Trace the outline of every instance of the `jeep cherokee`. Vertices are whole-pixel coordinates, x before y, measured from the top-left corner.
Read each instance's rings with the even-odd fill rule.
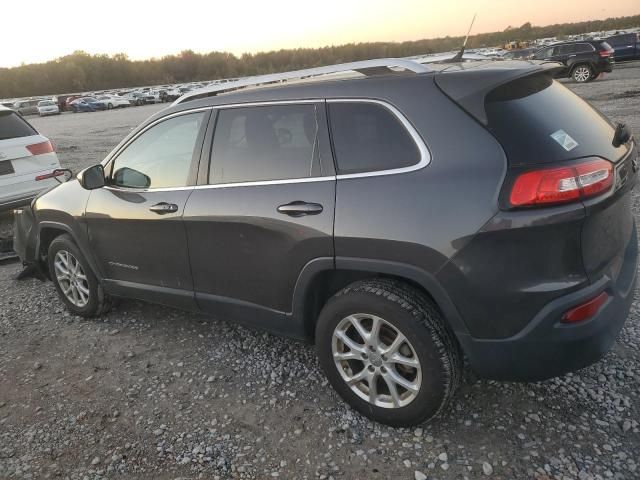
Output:
[[[464,358],[481,377],[503,380],[538,380],[564,374],[595,362],[611,348],[629,312],[635,286],[637,250],[636,229],[630,206],[639,155],[627,127],[613,123],[552,78],[558,65],[533,62],[475,62],[426,66],[412,61],[387,59],[239,80],[190,92],[137,128],[100,163],[43,195],[16,215],[16,248],[25,265],[38,268],[51,278],[65,306],[76,315],[93,316],[107,311],[112,297],[129,297],[211,314],[279,334],[315,342],[319,361],[332,385],[351,406],[374,420],[396,426],[414,425],[437,415],[452,397],[460,381]]]

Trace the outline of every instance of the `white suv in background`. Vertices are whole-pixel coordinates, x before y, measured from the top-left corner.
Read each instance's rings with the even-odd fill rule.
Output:
[[[0,106],[0,211],[25,204],[42,191],[57,184],[57,180],[53,178],[37,180],[40,176],[51,174],[53,170],[60,168],[60,163],[50,141],[45,137],[41,135],[27,122],[13,110]]]

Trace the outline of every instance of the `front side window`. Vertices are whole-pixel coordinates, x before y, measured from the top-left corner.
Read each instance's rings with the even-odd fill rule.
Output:
[[[312,104],[276,105],[223,109],[218,113],[212,151],[211,165],[209,175],[209,183],[218,184],[305,178],[317,175],[318,159],[317,151],[318,125],[316,118],[316,106]]]
[[[535,54],[535,58],[538,59],[544,59],[549,58],[552,56],[553,48],[546,48],[544,49],[539,51]]]
[[[400,120],[388,109],[381,105],[367,102],[338,102],[329,104],[330,122],[335,155],[339,174],[347,174],[386,170],[408,167],[420,162],[420,152],[415,142]]]
[[[117,156],[113,164],[111,180],[112,185],[129,188],[161,188],[186,186],[199,132],[205,118],[206,112],[197,112],[171,118],[155,125],[140,135]]]

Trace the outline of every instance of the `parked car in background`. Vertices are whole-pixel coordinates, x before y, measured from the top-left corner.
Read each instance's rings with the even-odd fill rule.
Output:
[[[132,106],[126,98],[115,95],[102,95],[97,97],[98,101],[106,104],[107,109],[120,108]]]
[[[25,100],[20,100],[14,103],[14,110],[21,115],[33,115],[38,114],[38,108],[37,108],[39,101],[38,99],[27,99]]]
[[[42,191],[56,185],[57,181],[52,178],[38,181],[37,177],[48,174],[60,166],[57,156],[51,143],[47,138],[41,135],[24,119],[11,109],[0,106],[0,211],[13,207],[26,204]]]
[[[556,74],[556,78],[569,77],[578,83],[589,82],[596,78],[602,73],[612,71],[614,65],[613,50],[607,42],[602,40],[594,41],[580,41],[559,43],[549,47],[545,47],[537,51],[533,56],[533,60],[544,60],[556,62],[563,64],[564,68]]]
[[[160,90],[157,90],[154,89],[147,91],[145,95],[145,99],[146,103],[151,104],[160,103],[161,101]]]
[[[635,292],[638,247],[632,191],[637,182],[638,150],[627,127],[617,126],[552,77],[558,65],[539,62],[486,62],[426,66],[409,60],[381,59],[289,73],[257,77],[192,92],[135,128],[103,161],[43,195],[16,216],[14,248],[25,265],[48,271],[61,301],[73,315],[96,316],[107,311],[112,297],[130,297],[210,314],[315,343],[320,365],[337,392],[355,409],[374,420],[396,426],[410,427],[439,414],[451,400],[468,364],[482,377],[504,380],[539,380],[565,374],[596,362],[611,349],[628,316]]]
[[[73,110],[71,104],[76,100],[83,97],[81,96],[83,95],[68,95],[65,101],[65,106],[64,110],[67,111],[71,111]]]
[[[612,36],[605,39],[608,44],[612,47],[614,51],[613,56],[616,61],[625,61],[629,60],[640,59],[640,33],[627,33]]]
[[[81,97],[71,102],[70,106],[74,113],[85,112],[92,112],[100,110],[107,110],[107,104],[103,101],[99,100],[94,97]]]
[[[129,102],[132,105],[140,106],[146,104],[146,95],[145,93],[134,91],[136,92],[130,92],[125,95],[125,97]]]
[[[55,101],[51,100],[45,100],[38,102],[37,106],[38,114],[41,116],[52,115],[56,115],[60,114],[60,110],[58,105]]]
[[[535,53],[538,49],[536,48],[524,48],[526,49],[515,50],[511,50],[504,54],[501,58],[505,60],[527,60],[532,58]]]

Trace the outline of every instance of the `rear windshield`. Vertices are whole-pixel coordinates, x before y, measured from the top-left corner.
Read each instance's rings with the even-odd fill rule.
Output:
[[[30,125],[17,114],[15,112],[7,111],[0,111],[0,140],[4,140],[9,139],[30,136],[38,134]]]
[[[582,99],[558,82],[547,75],[534,75],[501,86],[491,92],[486,98],[485,108],[488,119],[488,128],[497,138],[504,148],[511,165],[522,165],[557,162],[588,156],[599,156],[614,161],[618,160],[627,151],[625,146],[615,148],[612,144],[615,130],[613,124]]]

